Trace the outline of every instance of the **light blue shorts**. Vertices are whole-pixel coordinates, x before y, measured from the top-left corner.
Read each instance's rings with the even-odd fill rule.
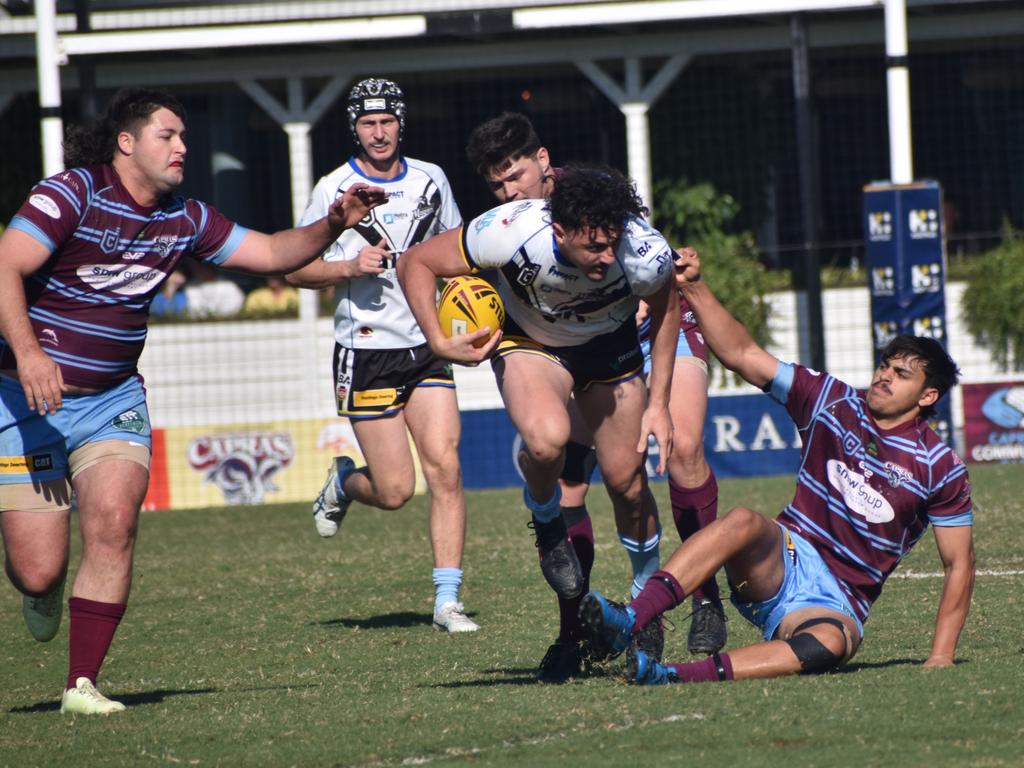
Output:
[[[730,599],[741,615],[761,630],[765,640],[771,640],[785,616],[797,610],[812,606],[823,607],[847,615],[856,622],[861,638],[863,634],[863,625],[856,615],[836,579],[813,546],[797,533],[776,522],[783,534],[780,555],[784,561],[785,573],[782,585],[775,596],[763,602],[749,602],[738,600],[734,591]]]
[[[69,454],[89,443],[112,440],[125,441],[151,449],[152,435],[144,388],[139,377],[134,376],[107,390],[91,395],[64,395],[62,407],[54,414],[41,415],[29,409],[20,382],[7,377],[0,377],[0,485],[38,483],[66,478],[69,473]]]

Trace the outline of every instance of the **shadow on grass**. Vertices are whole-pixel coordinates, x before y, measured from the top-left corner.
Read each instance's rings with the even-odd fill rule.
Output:
[[[170,698],[182,696],[231,693],[245,693],[266,691],[293,690],[304,688],[308,689],[322,687],[318,684],[309,683],[301,685],[280,685],[252,686],[241,688],[237,688],[230,686],[222,688],[174,689],[163,689],[133,694],[122,694],[112,693],[111,698],[121,702],[129,707],[150,704],[159,704]],[[53,700],[29,706],[11,708],[9,712],[13,714],[24,714],[55,711],[60,711],[60,700]]]
[[[220,689],[212,688],[190,689],[164,689],[135,694],[129,694],[123,695],[111,694],[112,698],[123,703],[129,707],[137,705],[162,703],[167,698],[179,696],[200,695],[214,693],[221,693]],[[14,714],[28,714],[55,711],[60,711],[60,699],[40,703],[29,706],[10,708],[9,713]]]
[[[923,664],[924,659],[898,658],[900,659],[892,659],[881,662],[864,662],[866,663],[853,662],[844,666],[831,674],[840,674],[872,669],[880,669],[903,666],[919,666]]]
[[[383,629],[415,627],[432,624],[433,614],[429,613],[405,612],[396,612],[363,618],[350,618],[344,617],[316,622],[319,626],[328,627],[339,627],[365,629]],[[466,612],[468,617],[477,616],[476,612]]]

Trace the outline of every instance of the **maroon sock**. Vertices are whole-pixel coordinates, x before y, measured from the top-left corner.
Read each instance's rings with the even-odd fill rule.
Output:
[[[69,672],[67,680],[67,688],[74,687],[78,677],[85,677],[94,683],[112,641],[113,637],[126,609],[126,605],[105,603],[72,596],[69,600],[70,625],[69,630]]]
[[[563,508],[562,512],[571,542],[580,563],[583,576],[583,589],[579,597],[567,600],[559,598],[560,629],[558,639],[563,641],[580,640],[583,634],[579,618],[579,607],[583,597],[589,590],[589,580],[594,560],[594,537],[591,519],[585,506]]]
[[[679,682],[688,683],[728,681],[735,679],[730,657],[727,653],[721,653],[716,655],[712,655],[701,661],[665,665],[675,672]]]
[[[685,488],[676,484],[669,478],[669,486],[674,522],[681,541],[685,541],[697,531],[707,526],[717,518],[718,488],[715,476],[712,471],[701,486],[694,488]],[[720,604],[719,590],[716,580],[712,577],[699,586],[693,595],[696,600],[708,599]]]
[[[636,615],[633,633],[638,632],[646,626],[656,617],[682,603],[686,597],[684,590],[674,576],[666,571],[658,570],[651,575],[640,593],[630,604]]]

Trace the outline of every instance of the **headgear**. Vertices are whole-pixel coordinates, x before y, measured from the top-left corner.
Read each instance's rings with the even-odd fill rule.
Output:
[[[367,78],[356,84],[348,94],[347,109],[350,128],[354,139],[359,145],[359,139],[355,129],[355,124],[359,117],[372,113],[386,113],[394,115],[399,123],[399,141],[404,132],[406,110],[403,92],[399,86],[391,80],[380,78]]]

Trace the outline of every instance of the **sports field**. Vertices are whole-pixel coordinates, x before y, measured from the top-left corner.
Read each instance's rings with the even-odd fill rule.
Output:
[[[955,669],[923,670],[942,581],[933,542],[928,535],[892,578],[872,615],[861,652],[844,671],[826,677],[642,689],[623,684],[614,673],[554,687],[534,683],[533,671],[557,630],[556,602],[538,573],[533,540],[516,490],[471,493],[464,601],[482,632],[450,637],[431,630],[432,584],[424,497],[397,513],[354,507],[337,539],[321,540],[315,535],[305,504],[143,514],[133,599],[101,676],[101,689],[130,706],[126,713],[105,718],[61,717],[58,697],[66,670],[66,619],[56,640],[43,646],[31,640],[21,621],[19,597],[6,582],[0,602],[0,763],[4,766],[387,766],[452,764],[561,766],[1015,766],[1024,765],[1024,653],[1021,634],[1024,576],[1024,471],[1020,466],[972,467],[979,572],[973,605]],[[616,596],[627,588],[627,559],[615,540],[606,495],[598,488],[590,496],[598,544],[593,586]],[[791,478],[721,482],[722,509],[742,504],[773,513],[791,496]],[[685,656],[686,612],[680,607],[666,641],[668,658]],[[756,636],[729,607],[730,646]],[[667,496],[664,484],[656,485],[659,501]]]

